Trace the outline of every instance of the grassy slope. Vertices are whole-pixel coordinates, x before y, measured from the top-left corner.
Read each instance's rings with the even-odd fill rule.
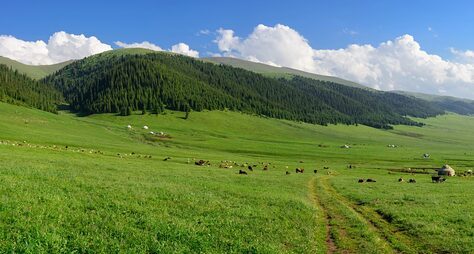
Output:
[[[286,78],[290,78],[296,75],[318,80],[328,81],[349,86],[353,87],[357,87],[366,89],[370,89],[370,88],[354,82],[335,77],[315,74],[302,71],[285,67],[277,67],[264,64],[260,63],[253,62],[240,59],[227,57],[213,57],[209,58],[204,58],[203,60],[215,63],[222,64],[230,65],[236,67],[241,68],[263,74],[267,76],[279,78],[281,77]]]
[[[11,67],[16,70],[17,70],[21,73],[25,74],[34,79],[40,79],[58,70],[71,63],[73,60],[51,65],[27,65],[5,57],[0,57],[0,64],[4,64]]]
[[[79,118],[69,114],[57,115],[0,103],[0,140],[10,140],[7,145],[0,143],[0,251],[60,252],[67,250],[107,252],[127,249],[132,252],[283,252],[326,253],[326,213],[336,217],[329,222],[332,238],[338,249],[369,253],[389,252],[394,249],[467,252],[474,249],[472,242],[472,206],[474,182],[472,178],[452,178],[442,185],[430,184],[428,175],[403,176],[419,180],[416,185],[400,184],[396,181],[402,173],[391,175],[379,168],[432,167],[448,162],[459,171],[474,167],[474,161],[470,159],[474,145],[474,137],[464,134],[474,127],[474,118],[448,115],[426,120],[427,126],[421,128],[401,126],[390,132],[359,126],[333,126],[325,127],[256,117],[230,112],[193,112],[188,120],[182,120],[182,113],[123,117],[101,115]],[[375,209],[393,219],[392,224],[420,242],[385,240],[381,232],[387,225],[375,230],[368,221]],[[236,175],[238,168],[220,169],[217,162],[223,160],[254,163],[271,161],[270,171],[264,172],[260,167],[248,176]],[[151,130],[170,133],[172,140],[152,142],[140,126],[147,124]],[[296,166],[323,171],[322,166],[330,167],[331,175],[309,173],[285,176],[286,165],[292,173]],[[204,168],[192,165],[192,158],[211,160],[213,166]],[[355,180],[362,177],[372,177],[378,180],[376,184],[359,185]],[[451,235],[451,240],[440,245],[438,240],[446,235]],[[421,153],[432,153],[431,160],[421,160]],[[345,143],[353,145],[351,149],[342,149],[338,147]],[[348,163],[358,166],[356,170],[345,169]],[[26,142],[21,146],[12,146],[13,141]],[[128,123],[135,127],[132,131],[125,130]],[[386,144],[397,144],[399,148],[387,148]],[[167,156],[173,157],[170,161],[162,161]],[[367,208],[368,212],[356,210]]]

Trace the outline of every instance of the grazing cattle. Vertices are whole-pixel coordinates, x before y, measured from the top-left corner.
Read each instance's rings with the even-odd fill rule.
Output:
[[[268,165],[265,165],[263,168],[264,171],[267,171],[268,169]]]
[[[200,161],[196,161],[195,164],[195,165],[202,166],[210,165],[209,161],[199,160]]]
[[[400,177],[398,180],[398,182],[404,182],[404,179]]]
[[[171,157],[167,157],[163,160],[166,161],[167,161],[171,159]]]
[[[239,174],[246,175],[247,175],[247,172],[243,170],[239,170]]]
[[[416,183],[416,180],[414,179],[409,179],[409,181],[407,182],[412,183]]]
[[[326,166],[324,167],[322,168],[324,169],[328,169],[330,168]]]
[[[364,181],[364,179],[360,179],[359,178],[358,183],[363,183]]]
[[[247,170],[253,171],[252,165],[251,167],[250,164],[247,168],[249,169]]]
[[[302,168],[296,168],[295,172],[296,170],[296,173],[304,173],[304,169]]]
[[[314,170],[315,175],[318,171],[319,170]]]
[[[432,176],[431,178],[433,183],[441,183],[447,180],[446,179],[446,178],[439,176]]]
[[[299,163],[304,163],[304,161],[300,160]]]
[[[286,171],[286,175],[289,175],[291,173],[288,171]]]
[[[376,182],[376,180],[374,179],[369,179],[371,178],[367,179],[367,182]]]

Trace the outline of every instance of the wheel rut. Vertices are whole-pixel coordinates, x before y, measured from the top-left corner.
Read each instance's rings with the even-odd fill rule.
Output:
[[[320,208],[321,212],[320,216],[323,216],[325,225],[325,234],[326,252],[324,253],[331,254],[336,253],[337,251],[337,247],[331,234],[331,226],[329,222],[330,222],[331,218],[327,210],[319,198],[317,194],[316,185],[316,178],[313,178],[309,181],[308,186],[309,191],[310,195],[310,198],[314,206]]]
[[[325,216],[326,230],[326,245],[327,253],[352,253],[361,251],[379,253],[420,253],[418,246],[391,224],[383,219],[382,216],[368,207],[355,204],[340,194],[330,185],[328,176],[317,176],[312,179],[309,184],[309,190],[312,194],[312,201],[322,210],[322,214]],[[356,231],[354,228],[364,228]],[[365,249],[366,247],[371,248],[371,250]]]

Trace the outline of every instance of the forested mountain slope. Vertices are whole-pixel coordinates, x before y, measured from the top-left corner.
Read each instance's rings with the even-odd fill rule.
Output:
[[[440,109],[425,101],[397,94],[371,91],[307,78],[295,77],[291,80],[270,78],[245,70],[224,65],[217,65],[174,54],[164,53],[136,54],[126,54],[122,51],[108,52],[77,61],[67,66],[56,73],[44,79],[44,82],[53,84],[56,88],[63,92],[66,99],[71,105],[73,110],[88,113],[122,112],[136,110],[160,111],[164,105],[169,109],[185,111],[192,109],[197,111],[223,109],[227,109],[271,117],[302,121],[319,124],[339,123],[354,124],[358,123],[380,128],[386,128],[391,124],[419,125],[404,116],[426,117],[444,113]]]
[[[30,78],[24,74],[21,74],[17,71],[5,65],[0,64],[0,101],[8,102],[9,103],[29,106],[43,110],[53,112],[57,111],[57,104],[63,100],[61,93],[51,86],[47,84],[44,84]]]

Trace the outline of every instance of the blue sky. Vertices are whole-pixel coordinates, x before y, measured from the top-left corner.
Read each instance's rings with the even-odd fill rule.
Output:
[[[195,36],[201,30],[214,31],[221,27],[231,29],[241,36],[248,35],[257,24],[272,26],[279,23],[287,25],[302,34],[314,48],[332,49],[344,47],[352,43],[363,44],[367,43],[375,45],[404,34],[412,34],[426,51],[449,57],[449,48],[467,49],[474,48],[474,2],[470,1],[299,1],[120,1],[28,1],[16,0],[3,2],[0,18],[0,34],[12,35],[25,40],[47,40],[52,33],[63,30],[69,33],[92,35],[109,44],[118,40],[126,42],[149,41],[167,47],[181,41],[200,51],[204,52],[215,47],[210,36]],[[427,31],[430,26],[433,31]]]
[[[145,0],[125,1],[27,1],[17,0],[3,3],[0,18],[0,55],[28,64],[49,64],[83,57],[120,47],[144,47],[156,50],[167,50],[193,57],[205,57],[213,55],[227,56],[279,66],[284,66],[320,74],[342,77],[381,90],[403,90],[461,97],[474,98],[474,1],[369,1],[365,0],[351,1],[254,1],[149,1]]]

